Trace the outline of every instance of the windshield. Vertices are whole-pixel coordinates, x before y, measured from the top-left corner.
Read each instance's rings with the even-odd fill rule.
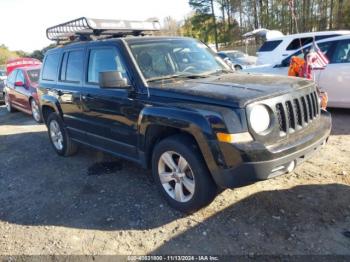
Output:
[[[147,81],[158,80],[175,77],[204,77],[216,73],[226,71],[230,71],[230,68],[204,44],[193,39],[173,39],[165,40],[150,41],[144,41],[141,43],[133,43],[129,44],[131,51],[137,62],[144,76]]]
[[[37,83],[39,82],[40,70],[38,69],[34,69],[36,70],[28,70],[27,72],[29,79],[31,83]]]
[[[236,51],[238,52],[228,52],[227,55],[229,58],[234,59],[241,58],[245,56],[246,55],[242,52]]]

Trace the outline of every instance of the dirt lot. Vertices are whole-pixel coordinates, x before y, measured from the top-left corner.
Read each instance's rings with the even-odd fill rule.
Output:
[[[131,163],[117,159],[96,151],[82,148],[76,156],[69,158],[58,157],[53,151],[48,139],[45,126],[35,124],[30,117],[20,113],[8,114],[2,106],[0,112],[0,255],[29,254],[231,254],[350,254],[350,238],[343,233],[350,230],[350,110],[333,110],[333,131],[328,145],[310,160],[299,167],[291,174],[280,177],[235,190],[227,190],[220,194],[210,206],[192,215],[187,216],[170,209],[159,195],[148,172]]]

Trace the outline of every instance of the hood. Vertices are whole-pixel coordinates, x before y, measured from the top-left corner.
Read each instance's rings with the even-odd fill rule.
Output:
[[[169,96],[169,98],[175,98],[194,101],[202,101],[211,104],[219,104],[223,105],[243,108],[248,104],[252,102],[257,101],[295,91],[301,89],[309,87],[314,85],[312,81],[305,80],[305,79],[289,77],[268,75],[256,75],[248,73],[232,73],[219,76],[210,77],[203,79],[187,80],[165,81],[157,83],[152,83],[152,87],[156,87],[158,91],[163,92],[162,96]],[[151,97],[153,94],[153,90],[151,90]]]

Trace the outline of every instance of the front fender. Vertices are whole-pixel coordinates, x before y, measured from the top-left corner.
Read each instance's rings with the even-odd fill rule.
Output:
[[[139,149],[145,152],[146,146],[146,138],[147,130],[150,126],[154,125],[175,128],[180,130],[193,136],[198,145],[209,170],[213,174],[218,168],[224,164],[216,137],[215,133],[214,133],[208,120],[202,115],[195,111],[190,111],[179,109],[160,107],[146,107],[141,112],[138,120],[139,136]]]

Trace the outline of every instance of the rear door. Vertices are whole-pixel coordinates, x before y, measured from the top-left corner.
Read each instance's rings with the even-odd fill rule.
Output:
[[[327,65],[326,69],[320,72],[319,81],[318,81],[321,88],[325,90],[328,94],[329,98],[329,106],[334,107],[350,107],[350,43],[350,39],[335,42],[336,46],[330,58],[330,64]]]
[[[120,71],[125,79],[126,77],[131,87],[129,75],[123,58],[117,45],[101,45],[88,47],[87,57],[86,76],[81,98],[82,108],[84,120],[84,130],[87,131],[88,140],[90,144],[104,149],[131,159],[137,159],[137,122],[141,106],[135,99],[135,93],[128,89],[123,88],[104,89],[99,86],[99,72]]]
[[[6,92],[10,100],[12,105],[17,105],[17,102],[15,100],[15,93],[14,89],[15,87],[15,83],[17,72],[17,70],[15,70],[11,72],[6,81]]]
[[[72,137],[85,142],[86,138],[83,132],[85,128],[84,116],[82,112],[81,97],[82,86],[85,60],[85,48],[81,47],[79,48],[68,48],[63,51],[61,58],[60,68],[59,68],[57,85],[55,89],[56,94],[59,98],[64,120],[69,130]]]
[[[22,69],[18,69],[17,72],[15,83],[17,82],[21,82],[25,85],[21,86],[16,86],[16,83],[14,89],[14,95],[13,93],[14,98],[13,103],[17,105],[16,106],[20,107],[25,110],[30,110],[29,99],[29,84],[26,80],[25,74]]]

